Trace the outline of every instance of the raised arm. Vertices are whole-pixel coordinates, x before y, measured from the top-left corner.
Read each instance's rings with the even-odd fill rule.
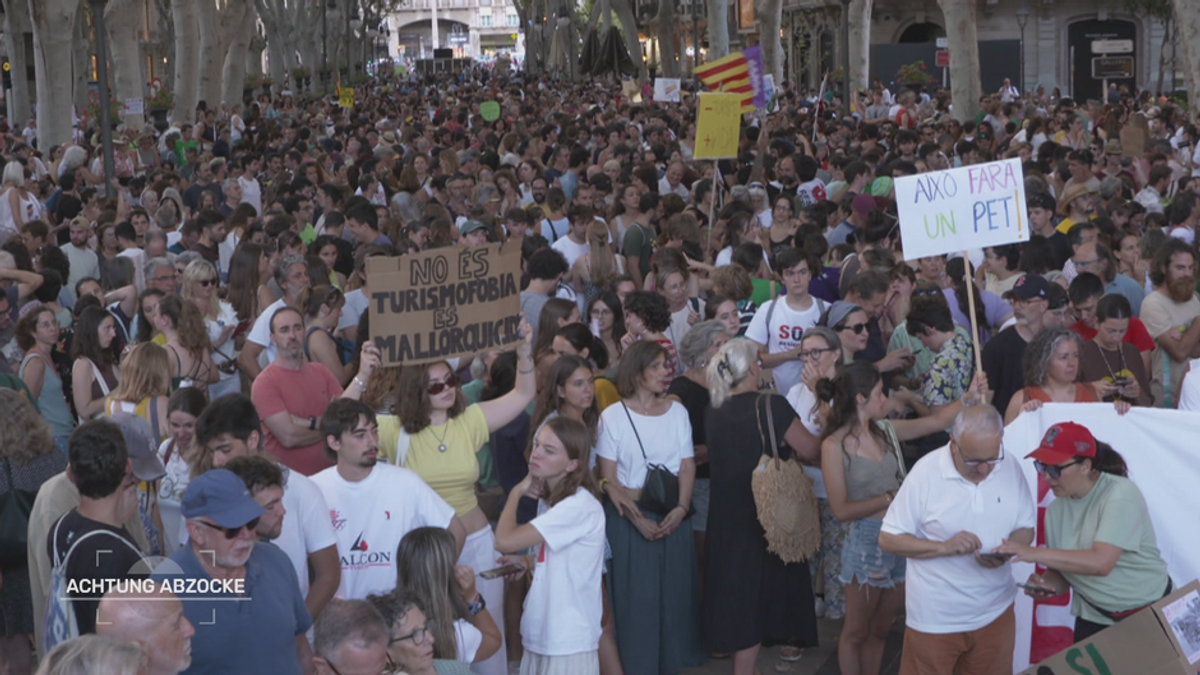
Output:
[[[518,364],[518,375],[514,389],[501,397],[478,404],[487,422],[489,432],[494,432],[505,426],[526,409],[536,394],[536,384],[535,369],[532,354],[532,329],[523,318],[518,329],[523,339],[517,346]]]

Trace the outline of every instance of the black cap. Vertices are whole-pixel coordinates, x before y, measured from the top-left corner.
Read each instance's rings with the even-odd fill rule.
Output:
[[[1011,291],[1014,297],[1023,300],[1029,300],[1038,298],[1043,299],[1048,299],[1050,284],[1042,276],[1031,274],[1026,274],[1015,284]]]

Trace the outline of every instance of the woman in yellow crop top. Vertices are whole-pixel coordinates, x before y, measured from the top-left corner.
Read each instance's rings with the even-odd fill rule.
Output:
[[[468,533],[457,564],[470,566],[478,572],[496,567],[495,537],[486,517],[478,506],[474,488],[480,474],[475,454],[489,439],[490,433],[501,428],[525,411],[536,393],[536,378],[530,338],[533,330],[522,320],[519,330],[524,340],[517,346],[518,374],[515,388],[500,398],[469,405],[458,386],[457,376],[446,362],[403,367],[397,389],[396,412],[402,422],[401,440],[392,461],[412,470],[452,506]],[[503,637],[503,605],[504,579],[477,580],[477,587],[486,604],[491,607]],[[471,667],[479,675],[507,675],[506,651],[503,646],[490,658]]]

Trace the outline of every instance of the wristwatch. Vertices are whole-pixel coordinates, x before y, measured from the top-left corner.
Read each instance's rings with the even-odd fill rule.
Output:
[[[309,417],[309,430],[317,430],[317,417]]]
[[[468,605],[468,613],[473,616],[484,610],[486,607],[486,602],[481,594],[477,594],[476,599]]]

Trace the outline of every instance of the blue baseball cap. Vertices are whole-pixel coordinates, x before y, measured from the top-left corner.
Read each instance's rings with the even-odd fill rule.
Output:
[[[190,481],[181,501],[182,513],[185,519],[207,517],[219,526],[229,528],[240,527],[266,514],[264,510],[254,499],[242,479],[227,469],[213,469]]]

